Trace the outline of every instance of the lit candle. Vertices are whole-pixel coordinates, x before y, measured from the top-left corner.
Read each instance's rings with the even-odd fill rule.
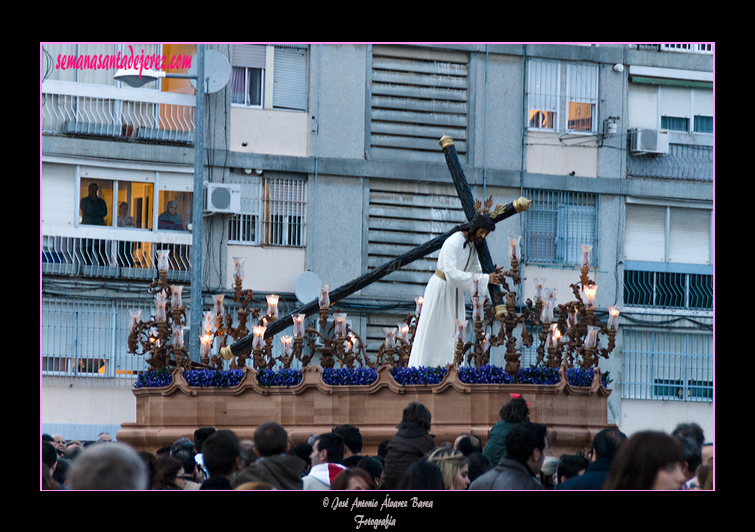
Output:
[[[278,306],[279,296],[277,295],[271,294],[265,297],[268,304],[267,315],[277,319],[278,315]]]
[[[165,309],[167,298],[164,291],[161,291],[156,294],[156,302],[155,300],[156,310],[155,319],[160,322],[166,320],[166,314]]]
[[[211,311],[206,311],[203,315],[203,329],[205,333],[209,333],[213,329],[215,321],[214,318],[214,313]]]
[[[597,343],[597,335],[599,331],[599,327],[593,326],[592,325],[587,327],[587,336],[585,342],[585,347],[591,348],[595,348]]]
[[[535,293],[534,297],[536,302],[542,300],[543,298],[543,287],[545,280],[545,279],[540,278],[536,278],[535,280],[534,278],[535,288]]]
[[[212,296],[213,301],[213,305],[215,316],[222,316],[223,312],[223,306],[224,294],[218,294]]]
[[[568,315],[568,327],[570,328],[574,326],[578,323],[578,310],[574,307],[571,312]]]
[[[466,340],[466,327],[468,323],[467,319],[462,323],[461,321],[457,320],[455,321],[457,322],[458,340],[459,342],[464,343]]]
[[[200,341],[200,356],[205,357],[209,355],[211,349],[212,335],[208,332],[199,337]]]
[[[540,321],[544,323],[551,323],[553,319],[553,307],[554,301],[550,299],[545,299],[543,302],[543,306],[541,312]]]
[[[558,347],[558,342],[561,336],[560,332],[558,328],[558,324],[554,323],[550,327],[549,333],[547,339],[546,348],[551,347]]]
[[[403,341],[408,343],[409,339],[408,337],[409,327],[406,323],[398,323],[398,332],[400,337]]]
[[[183,347],[183,339],[184,325],[174,325],[172,329],[172,334],[173,346],[178,348]]]
[[[521,236],[514,239],[510,237],[508,239],[509,241],[508,256],[510,262],[514,257],[517,261],[521,259],[520,244]]]
[[[234,257],[234,279],[243,280],[244,274],[244,264],[245,258],[241,257]]]
[[[584,288],[585,295],[587,299],[587,304],[589,308],[594,308],[597,288],[597,284],[587,284]]]
[[[171,300],[171,305],[174,307],[178,307],[182,306],[182,297],[181,297],[183,286],[181,285],[171,285],[171,292],[172,293]]]
[[[305,329],[304,324],[305,314],[298,314],[296,315],[292,315],[293,323],[293,333],[295,338],[302,337],[305,333]]]
[[[473,289],[472,296],[478,296],[483,293],[485,289],[482,285],[483,278],[483,274],[476,274],[476,273],[472,275]]]
[[[394,347],[394,330],[389,328],[384,328],[385,336],[385,348],[388,349],[393,349]]]
[[[318,304],[320,308],[327,308],[330,306],[329,295],[329,285],[325,285],[325,288],[318,286],[319,294],[320,292]]]
[[[283,354],[286,358],[291,355],[293,347],[292,348],[293,337],[287,335],[285,336],[281,336],[280,339],[282,343],[282,348]]]
[[[608,329],[613,330],[617,330],[619,311],[615,306],[609,306],[609,318],[607,324]]]
[[[484,297],[472,297],[473,305],[473,321],[482,321],[484,317]]]
[[[263,344],[264,340],[264,335],[266,330],[265,326],[258,325],[253,327],[253,343],[252,348],[261,348]]]
[[[164,272],[168,271],[169,267],[169,258],[170,250],[157,250],[158,258],[158,269]]]
[[[140,310],[130,310],[129,326],[129,330],[132,331],[135,329],[140,320],[141,312],[143,312],[139,309]]]
[[[593,245],[588,245],[584,244],[580,245],[581,255],[581,266],[589,268],[590,266],[590,255]]]
[[[340,313],[334,314],[335,326],[335,332],[336,336],[346,336],[346,323],[345,323],[347,315],[346,313]]]
[[[423,303],[423,297],[415,297],[416,308],[415,311],[415,316],[419,316],[421,312]]]

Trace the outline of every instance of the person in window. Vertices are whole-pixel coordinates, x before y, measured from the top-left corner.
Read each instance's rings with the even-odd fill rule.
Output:
[[[97,183],[91,183],[88,189],[89,193],[87,197],[82,198],[80,202],[80,206],[82,218],[82,224],[93,225],[105,225],[104,219],[107,214],[107,206],[104,200],[98,196],[98,187]]]
[[[135,228],[135,223],[134,218],[128,214],[128,204],[125,202],[121,202],[119,205],[117,223],[119,227],[126,227]]]
[[[177,230],[184,230],[181,218],[177,213],[178,203],[172,200],[167,203],[167,210],[160,215],[158,219],[158,229]]]

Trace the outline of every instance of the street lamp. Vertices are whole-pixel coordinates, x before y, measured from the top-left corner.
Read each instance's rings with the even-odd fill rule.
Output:
[[[113,77],[133,87],[140,87],[152,81],[163,78],[191,79],[196,89],[196,104],[194,116],[194,148],[195,152],[194,167],[194,185],[192,207],[192,259],[191,282],[191,322],[193,331],[200,331],[202,322],[202,237],[203,233],[202,218],[204,141],[204,102],[207,89],[211,82],[205,70],[212,72],[212,89],[208,92],[215,92],[226,85],[229,77],[225,75],[226,70],[230,75],[230,68],[226,68],[227,60],[217,52],[209,53],[214,65],[209,69],[205,69],[205,44],[197,44],[197,52],[194,63],[196,69],[190,69],[191,74],[177,74],[156,70],[118,69]],[[189,339],[189,355],[192,360],[197,362],[201,360],[199,335],[192,333]],[[196,83],[197,80],[204,80],[204,83]],[[218,60],[218,56],[223,60]]]

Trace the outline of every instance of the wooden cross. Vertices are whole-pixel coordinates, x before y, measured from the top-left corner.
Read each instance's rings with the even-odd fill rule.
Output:
[[[462,223],[449,231],[427,242],[348,283],[341,286],[329,293],[331,305],[415,261],[440,249],[446,239],[461,229]],[[459,161],[452,139],[444,135],[439,141],[466,217],[470,221],[476,214],[475,203]],[[284,330],[293,324],[292,315],[297,314],[311,315],[319,311],[318,299],[299,307],[290,314],[275,321],[265,331],[266,339]],[[527,199],[521,197],[511,203],[503,206],[490,213],[494,223],[501,221],[527,209],[530,203]],[[494,268],[486,242],[476,245],[482,269],[486,273],[494,273]],[[232,356],[237,356],[252,348],[253,335],[250,335],[223,349],[229,349]],[[501,290],[497,285],[489,285],[491,297]]]

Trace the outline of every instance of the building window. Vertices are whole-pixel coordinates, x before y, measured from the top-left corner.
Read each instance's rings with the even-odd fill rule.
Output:
[[[527,98],[528,102],[528,128],[565,132],[597,132],[598,72],[597,65],[566,63],[554,61],[530,60],[528,64]]]
[[[232,104],[240,106],[307,111],[308,49],[299,45],[264,45],[234,44],[231,58],[232,70]],[[273,89],[269,95],[266,91],[265,87]]]
[[[599,206],[599,197],[594,194],[584,194],[555,191],[527,190],[526,197],[532,199],[529,208],[525,215],[525,232],[523,242],[523,256],[525,261],[569,265],[580,265],[580,244],[592,245],[592,265],[598,265],[598,250],[597,225]]]
[[[660,114],[660,129],[690,133],[713,133],[713,107],[712,90],[699,88],[659,86]]]
[[[623,364],[622,383],[622,399],[631,399],[704,402],[712,401],[713,375],[712,335],[703,333],[645,330],[626,326],[623,330],[622,360]]]
[[[263,176],[255,175],[250,177],[237,176],[235,180],[241,184],[241,214],[235,215],[229,219],[229,244],[243,244],[300,247],[305,246],[306,180],[291,176]]]

